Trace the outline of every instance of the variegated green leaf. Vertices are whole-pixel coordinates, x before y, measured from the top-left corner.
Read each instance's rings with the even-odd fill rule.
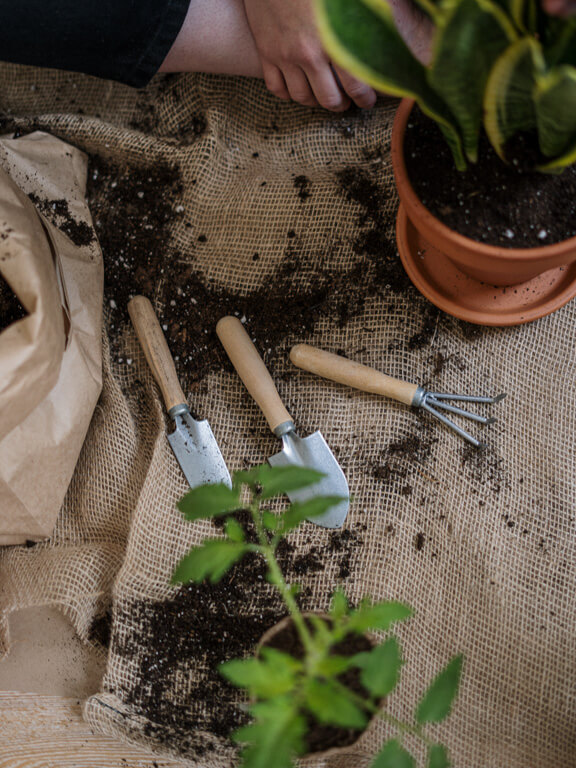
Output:
[[[544,61],[539,43],[531,37],[524,37],[508,48],[500,57],[492,69],[486,88],[484,100],[484,125],[491,144],[501,158],[505,159],[505,144],[517,131],[530,131],[536,127],[536,115],[534,101],[534,92],[537,74],[544,70]]]
[[[545,166],[551,170],[564,167],[576,161],[576,67],[561,66],[555,69],[547,75],[538,79],[537,83],[535,105],[540,147],[543,154],[547,157],[553,158],[552,163]]]
[[[473,162],[477,160],[478,142],[482,119],[482,104],[485,86],[495,61],[517,37],[517,33],[510,20],[498,5],[491,0],[446,0],[435,37],[432,63],[428,71],[428,82],[435,91],[440,94],[455,118],[462,137],[465,154]]]
[[[494,3],[499,6],[504,13],[511,18],[518,29],[525,29],[525,19],[530,16],[532,12],[530,7],[536,4],[537,0],[494,0]]]
[[[453,152],[457,167],[464,169],[466,164],[462,153],[460,137],[453,118],[442,99],[427,82],[426,69],[413,55],[396,29],[391,11],[387,3],[380,0],[315,0],[319,28],[324,46],[335,63],[375,89],[393,95],[415,99],[424,113],[438,122]]]
[[[547,17],[546,33],[542,37],[542,44],[547,65],[551,67],[563,64],[572,66],[576,66],[576,18],[564,19],[551,17]]]

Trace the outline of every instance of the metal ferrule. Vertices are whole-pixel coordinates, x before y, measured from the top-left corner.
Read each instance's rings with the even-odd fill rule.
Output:
[[[427,392],[422,386],[418,386],[413,397],[412,404],[411,402],[412,407],[419,407],[422,405],[427,394]]]
[[[182,415],[186,413],[190,413],[189,406],[185,403],[181,403],[176,405],[169,409],[168,413],[171,418],[175,420],[177,416]]]
[[[289,433],[290,432],[294,431],[295,427],[294,423],[292,420],[280,423],[273,431],[276,436],[280,438]]]

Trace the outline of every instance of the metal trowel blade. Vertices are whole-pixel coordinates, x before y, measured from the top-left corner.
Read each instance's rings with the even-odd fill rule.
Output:
[[[168,437],[169,442],[187,480],[191,488],[206,484],[215,484],[222,483],[231,487],[232,483],[230,475],[210,426],[206,420],[197,421],[188,413],[183,413],[174,417],[176,428]]]
[[[287,494],[290,500],[294,502],[302,502],[317,496],[340,496],[346,499],[331,507],[325,514],[309,518],[311,522],[327,528],[338,528],[342,526],[346,518],[349,507],[349,490],[346,478],[341,468],[321,433],[317,431],[305,438],[301,438],[292,431],[282,436],[283,444],[283,450],[267,459],[272,466],[287,466],[294,465],[314,469],[322,473],[326,476],[315,484],[300,490],[292,491]]]

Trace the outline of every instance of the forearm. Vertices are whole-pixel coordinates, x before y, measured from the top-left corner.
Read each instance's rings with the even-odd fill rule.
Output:
[[[243,0],[191,0],[187,15],[181,30],[160,69],[161,72],[171,72],[194,71],[247,76],[262,77],[262,68],[253,38],[245,14]]]

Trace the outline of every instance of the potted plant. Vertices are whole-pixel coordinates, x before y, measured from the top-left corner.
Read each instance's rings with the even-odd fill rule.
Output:
[[[479,324],[510,325],[528,321],[552,312],[576,295],[576,213],[573,201],[576,179],[572,165],[576,160],[576,19],[548,16],[536,0],[417,0],[417,4],[432,23],[431,57],[426,66],[416,59],[397,30],[391,10],[383,0],[316,0],[320,30],[326,49],[335,62],[377,89],[405,99],[396,115],[392,137],[392,159],[400,200],[397,230],[398,250],[412,280],[429,299],[450,313]],[[554,190],[561,199],[547,222],[518,237],[522,224],[545,196],[537,185]],[[414,124],[421,126],[411,147],[435,132],[443,146],[433,137],[420,166],[411,158],[418,152],[405,152]],[[516,225],[491,226],[487,213],[491,205],[511,214]],[[551,235],[558,218],[566,219],[564,229]],[[515,196],[529,189],[525,209]]]
[[[387,740],[372,764],[373,768],[412,768],[417,764],[402,742],[405,736],[419,738],[426,746],[428,768],[445,768],[450,765],[446,748],[425,735],[425,725],[443,720],[449,713],[459,685],[463,657],[455,656],[430,684],[416,708],[413,722],[403,722],[386,713],[385,700],[398,684],[402,661],[399,641],[390,631],[391,625],[412,615],[409,607],[399,602],[364,599],[356,606],[351,606],[342,590],[334,592],[328,614],[301,613],[297,585],[286,582],[276,553],[284,538],[310,517],[323,513],[341,498],[317,497],[302,503],[293,503],[280,513],[266,507],[272,498],[315,483],[323,476],[315,471],[298,467],[271,467],[265,464],[246,472],[234,472],[232,489],[224,485],[201,486],[191,490],[178,504],[187,520],[212,518],[222,533],[190,551],[178,564],[173,576],[173,583],[217,581],[236,563],[248,553],[257,553],[266,561],[268,582],[279,592],[287,608],[287,618],[264,635],[253,657],[231,660],[221,665],[221,673],[233,684],[245,690],[251,722],[235,733],[234,739],[242,745],[241,764],[245,768],[288,768],[303,754],[327,755],[324,732],[329,731],[329,744],[351,745],[373,717],[381,717],[397,730],[398,736]],[[383,641],[370,634],[375,631],[388,633]]]

